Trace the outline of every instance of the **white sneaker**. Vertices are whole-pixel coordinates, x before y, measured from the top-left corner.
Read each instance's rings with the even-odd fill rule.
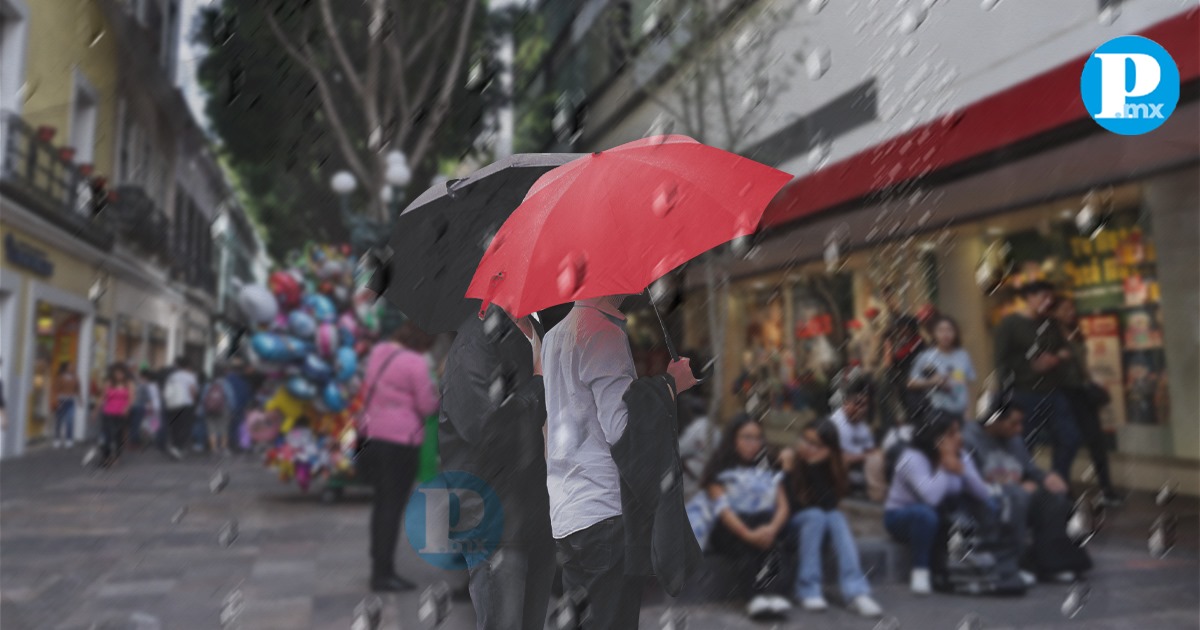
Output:
[[[1026,587],[1034,587],[1037,583],[1037,577],[1033,573],[1023,570],[1019,572],[1019,576],[1021,580]]]
[[[56,449],[60,449],[62,448],[62,444],[61,440],[56,439],[53,443],[53,448]]]
[[[927,595],[932,593],[930,574],[929,569],[918,569],[912,569],[910,581],[910,589],[912,593],[919,595]]]
[[[71,439],[67,439],[65,443],[66,448],[73,448],[75,442]]]
[[[815,612],[822,612],[828,610],[828,603],[824,598],[820,596],[808,597],[802,600],[802,606],[806,611]]]
[[[868,595],[863,594],[852,599],[848,607],[851,611],[868,618],[877,618],[883,616],[883,610],[876,601]]]
[[[793,607],[791,603],[787,598],[780,595],[773,595],[768,596],[770,603],[772,612],[778,615],[785,615],[792,610]]]
[[[755,595],[747,605],[747,615],[752,619],[760,619],[773,614],[772,602],[768,597],[761,595]]]

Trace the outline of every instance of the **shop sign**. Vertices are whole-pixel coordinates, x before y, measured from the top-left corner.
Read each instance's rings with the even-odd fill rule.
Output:
[[[5,247],[6,259],[15,266],[21,267],[41,276],[49,277],[53,275],[54,267],[48,258],[46,253],[26,243],[19,241],[10,233],[5,238]]]
[[[1120,321],[1115,314],[1080,317],[1080,325],[1087,345],[1087,367],[1091,378],[1108,392],[1112,402],[1100,410],[1102,424],[1105,430],[1112,431],[1125,424],[1127,419],[1125,401],[1123,352],[1121,346]]]

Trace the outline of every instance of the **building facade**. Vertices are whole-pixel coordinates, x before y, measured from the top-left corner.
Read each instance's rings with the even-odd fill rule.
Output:
[[[824,407],[810,398],[831,375],[854,360],[870,366],[883,285],[896,285],[905,311],[936,310],[955,317],[981,377],[975,391],[984,389],[993,364],[991,328],[1014,303],[1013,287],[1028,277],[1050,278],[1075,303],[1088,336],[1090,372],[1114,397],[1104,417],[1124,485],[1153,489],[1171,479],[1200,494],[1200,424],[1197,420],[1200,345],[1193,315],[1200,311],[1197,208],[1200,179],[1197,123],[1199,14],[1193,6],[1162,0],[965,3],[934,2],[852,3],[697,0],[693,2],[586,2],[570,7],[545,2],[539,41],[519,41],[518,121],[548,120],[545,125],[518,122],[523,148],[591,151],[672,129],[775,166],[796,176],[766,211],[760,236],[724,264],[730,291],[720,302],[728,321],[720,345],[724,393],[747,368],[765,366],[775,407]],[[1182,78],[1180,106],[1162,128],[1143,136],[1112,135],[1090,120],[1079,99],[1079,76],[1092,50],[1113,37],[1132,34],[1151,38],[1172,53]],[[685,271],[685,346],[710,347],[704,274],[694,267]],[[705,104],[686,96],[698,77],[730,79],[727,92],[705,92]],[[689,18],[679,6],[712,16],[709,24]],[[727,395],[726,417],[747,400]]]
[[[119,360],[134,368],[162,368],[182,354],[202,368],[212,347],[217,271],[211,224],[230,192],[174,82],[181,17],[178,0],[66,0],[62,2],[1,1],[0,6],[3,124],[0,128],[0,221],[5,253],[0,269],[0,353],[8,419],[3,456],[13,456],[54,437],[52,387],[64,363],[85,383],[84,403],[78,408],[73,428],[78,439],[91,429],[86,415],[106,367]]]

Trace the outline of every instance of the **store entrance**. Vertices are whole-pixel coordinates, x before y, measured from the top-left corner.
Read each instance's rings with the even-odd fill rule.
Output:
[[[79,335],[83,314],[39,301],[36,307],[35,318],[32,324],[34,337],[33,373],[27,408],[25,432],[26,445],[34,445],[43,443],[53,438],[55,425],[55,393],[58,386],[61,367],[65,363],[71,373],[77,374],[77,359],[79,355]]]

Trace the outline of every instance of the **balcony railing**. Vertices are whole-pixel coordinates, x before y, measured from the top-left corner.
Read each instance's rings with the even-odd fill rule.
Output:
[[[0,169],[0,193],[17,201],[38,215],[82,240],[104,250],[110,250],[114,241],[113,233],[97,215],[104,203],[103,197],[93,191],[91,183],[75,164],[61,155],[61,149],[40,138],[34,130],[15,114],[5,113],[0,115],[4,141],[2,165]]]
[[[139,253],[160,262],[168,257],[168,245],[170,238],[170,222],[165,214],[146,193],[141,186],[123,185],[116,189],[116,199],[108,204],[103,213],[107,222],[116,232],[119,241]]]

